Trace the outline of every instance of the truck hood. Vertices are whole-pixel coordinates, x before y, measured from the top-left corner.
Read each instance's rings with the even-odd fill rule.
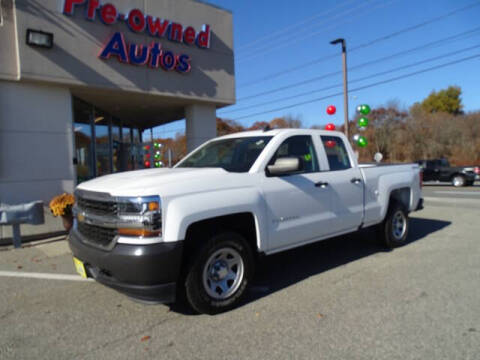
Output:
[[[82,183],[76,188],[84,190],[98,192],[106,192],[113,196],[140,196],[161,194],[161,189],[165,189],[167,184],[173,184],[173,188],[179,185],[184,189],[187,182],[193,182],[207,184],[212,184],[209,186],[218,188],[219,181],[214,181],[219,178],[227,177],[232,174],[220,168],[168,168],[166,169],[150,169],[131,171],[102,176]]]

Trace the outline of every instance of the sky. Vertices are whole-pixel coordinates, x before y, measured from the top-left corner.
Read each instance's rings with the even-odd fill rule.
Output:
[[[235,120],[246,127],[257,121],[269,121],[275,117],[290,116],[301,119],[304,127],[329,123],[342,124],[344,120],[341,46],[328,44],[332,40],[343,37],[346,41],[349,89],[349,115],[353,118],[357,104],[367,104],[374,108],[393,101],[405,109],[432,93],[452,85],[461,86],[464,111],[480,110],[480,1],[468,0],[301,0],[209,0],[204,1],[231,11],[233,15],[236,94],[237,104],[217,110],[217,116]],[[171,136],[184,129],[184,120],[154,129],[156,135]],[[332,117],[326,114],[327,105],[334,105],[338,110]],[[357,90],[378,82],[386,83]],[[433,67],[439,67],[430,71],[414,74]],[[389,81],[409,74],[413,75],[401,79]]]

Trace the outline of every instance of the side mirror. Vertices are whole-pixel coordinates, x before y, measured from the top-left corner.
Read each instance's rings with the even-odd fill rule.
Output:
[[[299,158],[291,157],[280,158],[276,159],[275,164],[267,166],[268,174],[275,176],[283,175],[287,175],[301,170],[301,164]]]

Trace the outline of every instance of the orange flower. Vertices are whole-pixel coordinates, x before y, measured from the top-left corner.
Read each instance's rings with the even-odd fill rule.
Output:
[[[73,195],[68,193],[63,193],[65,194],[58,195],[53,198],[52,199],[49,204],[50,209],[53,215],[56,216],[61,216],[66,215],[66,212],[69,212],[75,201],[75,199]]]

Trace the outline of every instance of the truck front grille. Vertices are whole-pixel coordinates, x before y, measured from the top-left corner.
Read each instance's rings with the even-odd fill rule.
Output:
[[[117,203],[112,201],[107,201],[95,200],[84,198],[77,196],[76,200],[78,208],[88,212],[100,215],[108,215],[113,216],[117,214]]]
[[[111,244],[117,234],[117,229],[106,228],[98,226],[85,223],[78,223],[78,230],[81,235],[86,238],[87,241],[95,245],[106,248]]]

